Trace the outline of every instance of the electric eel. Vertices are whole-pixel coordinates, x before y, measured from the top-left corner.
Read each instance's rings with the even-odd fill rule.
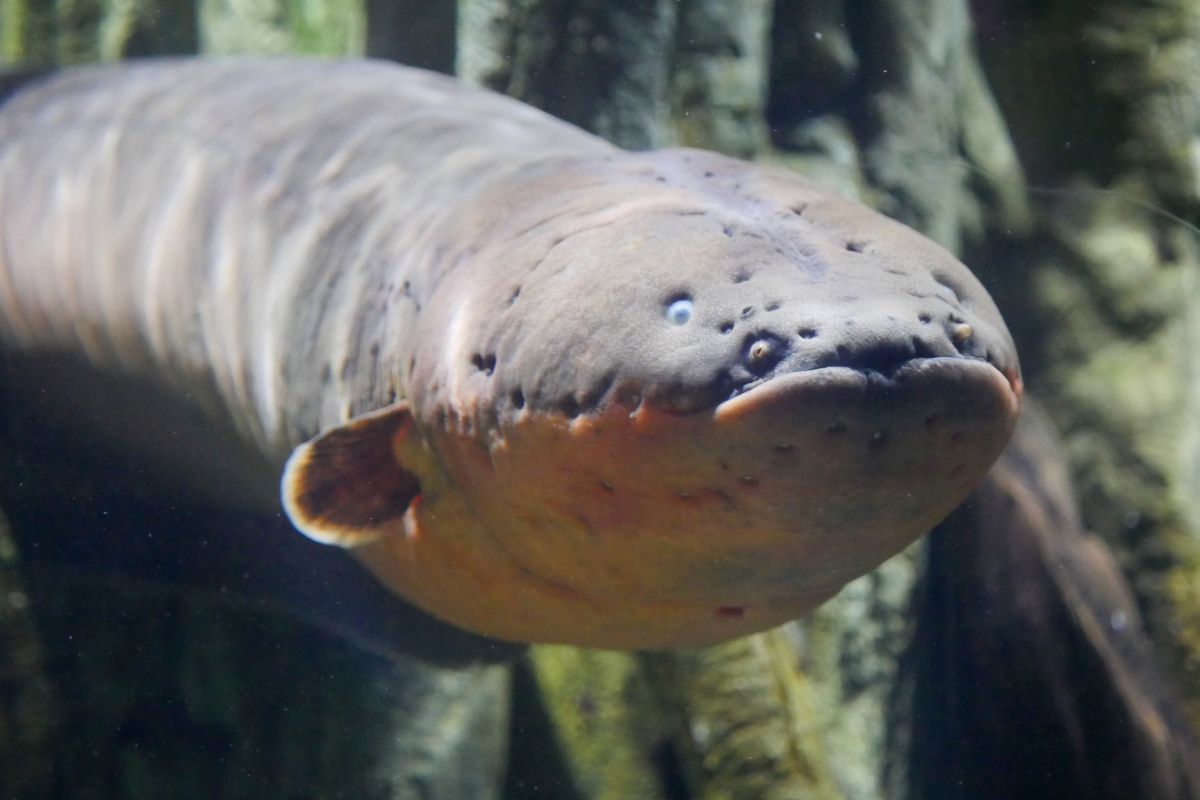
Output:
[[[1015,348],[995,304],[965,265],[922,235],[788,171],[689,148],[631,153],[511,99],[434,74],[384,63],[253,59],[160,61],[65,70],[23,87],[0,108],[0,349],[15,364],[9,386],[28,406],[82,427],[106,427],[106,418],[73,413],[89,380],[149,388],[191,410],[202,434],[185,438],[150,411],[127,415],[110,437],[268,511],[283,509],[301,534],[350,551],[387,589],[445,622],[498,639],[627,648],[691,647],[749,634],[798,617],[925,533],[967,497],[1002,451],[1015,423],[1023,390]]]

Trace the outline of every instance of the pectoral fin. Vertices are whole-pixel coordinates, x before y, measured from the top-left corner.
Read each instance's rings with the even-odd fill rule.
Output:
[[[398,403],[327,430],[294,450],[283,473],[281,490],[285,511],[297,529],[318,542],[348,547],[365,545],[402,528],[402,519],[409,506],[421,494],[417,475],[403,467],[400,455],[412,430],[412,417],[406,403]]]

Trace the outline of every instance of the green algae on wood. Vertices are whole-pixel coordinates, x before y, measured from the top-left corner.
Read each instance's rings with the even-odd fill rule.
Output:
[[[557,796],[568,794],[588,800],[665,800],[668,796],[657,753],[665,744],[662,722],[653,691],[642,672],[636,654],[558,646],[539,646],[531,649],[528,662],[537,690],[537,700],[549,719],[554,742],[542,749],[555,748],[564,756],[567,788],[556,788]]]
[[[814,689],[808,677],[798,670],[794,651],[786,630],[777,630],[709,648],[643,656],[653,684],[670,711],[685,770],[696,797],[706,800],[830,800],[843,796],[834,783],[829,751],[813,696]]]
[[[215,54],[301,54],[333,56],[359,56],[366,50],[365,11],[361,3],[342,0],[199,0],[199,11],[201,38],[200,52]]]
[[[35,0],[0,0],[0,63],[41,66],[84,63],[90,61],[187,53],[194,52],[197,38],[195,9],[191,0],[61,0],[55,4]]]

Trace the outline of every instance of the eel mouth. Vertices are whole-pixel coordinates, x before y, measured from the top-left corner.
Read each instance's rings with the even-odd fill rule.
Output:
[[[774,375],[747,384],[731,393],[729,397],[715,406],[714,413],[717,420],[732,419],[751,412],[781,403],[794,403],[798,396],[815,394],[849,394],[855,396],[912,396],[925,387],[939,393],[951,391],[995,393],[1004,398],[1014,421],[1023,395],[1023,382],[1017,369],[1003,369],[986,359],[955,356],[909,359],[885,371],[869,367],[825,366]]]
[[[797,347],[774,333],[763,331],[751,332],[743,339],[738,356],[714,370],[707,379],[670,381],[646,388],[640,394],[658,410],[678,414],[711,413],[734,401],[766,389],[774,393],[790,387],[850,383],[884,391],[920,381],[924,374],[943,378],[953,369],[981,369],[983,374],[1001,375],[1018,402],[1023,390],[1017,359],[1011,348],[993,337],[975,336],[964,322],[965,338],[926,341],[916,336],[880,338],[860,343],[848,341],[816,351]]]

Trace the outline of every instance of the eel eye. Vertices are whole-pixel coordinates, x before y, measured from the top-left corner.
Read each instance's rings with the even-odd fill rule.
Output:
[[[693,318],[694,308],[693,301],[687,297],[680,297],[669,303],[666,309],[666,318],[671,325],[680,326],[687,324]]]

